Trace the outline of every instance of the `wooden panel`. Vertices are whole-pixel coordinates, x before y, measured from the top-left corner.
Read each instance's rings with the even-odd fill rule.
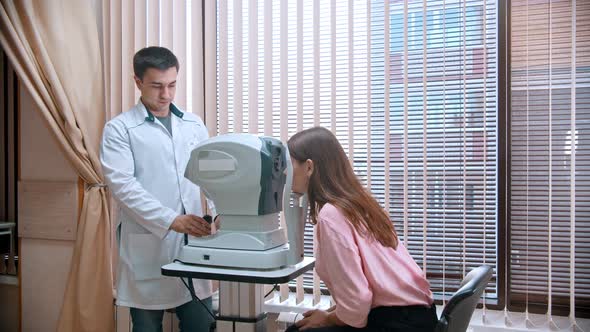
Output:
[[[26,86],[21,83],[18,89],[20,94],[20,118],[24,120],[19,122],[19,143],[20,145],[18,154],[20,159],[19,180],[24,181],[44,181],[75,182],[78,178],[76,172],[66,158],[55,137],[51,130],[49,130],[38,106],[30,94]]]
[[[21,274],[22,318],[21,323],[23,332],[51,331],[57,331],[57,325],[70,269],[74,246],[74,241],[69,241],[21,238],[21,246],[19,254],[19,270]]]
[[[64,240],[75,240],[77,227],[78,191],[76,182],[25,181],[20,181],[19,186],[19,218],[18,231],[20,237],[29,238]]]

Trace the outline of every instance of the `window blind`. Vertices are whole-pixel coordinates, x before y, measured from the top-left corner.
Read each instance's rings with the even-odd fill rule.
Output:
[[[322,125],[332,130],[340,140],[356,172],[389,213],[401,238],[427,274],[434,291],[443,295],[452,294],[467,271],[481,264],[496,265],[496,170],[497,164],[496,83],[496,1],[333,1],[217,0],[217,84],[217,132],[247,132],[275,136],[285,140],[297,131],[316,125]],[[306,227],[306,255],[313,255],[313,228]],[[318,287],[311,273],[304,278],[306,288]],[[496,297],[496,285],[493,281],[488,288],[487,296]]]
[[[392,1],[389,8],[375,4],[372,17],[373,59],[371,78],[372,133],[371,138],[373,179],[371,189],[381,199],[387,201],[392,219],[417,262],[426,270],[433,291],[448,294],[456,289],[461,279],[471,268],[484,264],[496,266],[496,197],[497,138],[496,95],[496,2],[468,1]],[[496,298],[496,288],[492,282],[487,295]],[[388,27],[389,32],[381,39],[381,26]],[[384,40],[389,40],[389,45],[382,46]]]
[[[588,317],[590,313],[590,128],[590,22],[590,3],[583,1],[519,1],[512,1],[511,10],[512,39],[511,48],[511,108],[510,234],[510,259],[509,306],[516,310],[547,313],[549,318],[553,314]]]
[[[178,57],[180,68],[177,80],[178,84],[176,91],[175,103],[184,110],[197,113],[204,118],[203,21],[203,3],[189,0],[168,1],[150,0],[127,1],[104,1],[101,5],[103,16],[103,47],[105,74],[105,91],[107,120],[127,110],[137,103],[140,93],[135,86],[132,62],[134,54],[141,49],[148,46],[162,46],[168,48]]]

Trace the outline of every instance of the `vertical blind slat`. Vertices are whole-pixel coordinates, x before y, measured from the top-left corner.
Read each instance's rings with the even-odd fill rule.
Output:
[[[426,181],[428,172],[427,145],[428,140],[427,137],[427,126],[422,126],[422,143],[424,148],[422,150],[422,158],[424,161],[424,165],[422,173],[423,180],[422,193],[422,216],[423,236],[427,236],[427,197],[428,187]],[[427,104],[428,100],[427,89],[427,51],[423,46],[422,67],[422,92],[424,99],[422,102],[422,115],[424,123],[428,123],[428,119]],[[427,241],[422,241],[422,268],[424,273],[428,274],[427,265]],[[422,19],[422,45],[426,45],[427,37],[427,27],[426,20]],[[426,17],[427,9],[427,0],[423,0],[422,7],[422,17]]]
[[[553,251],[552,244],[552,233],[553,229],[552,224],[553,220],[552,213],[553,212],[552,207],[553,192],[552,188],[553,182],[553,172],[552,167],[553,163],[549,161],[548,166],[549,178],[548,185],[549,183],[548,220],[548,279],[547,288],[548,294],[548,316],[551,317],[552,313],[552,302],[553,293],[552,288],[553,284],[552,251]],[[549,31],[548,38],[549,50],[548,54],[549,58],[549,70],[548,85],[551,87],[553,83],[552,78],[552,36],[552,2],[549,0],[549,18],[548,16]],[[549,99],[548,108],[549,114],[548,119],[549,123],[548,128],[549,150],[549,160],[552,160],[552,150],[553,138],[552,131],[552,97],[553,93],[552,89],[549,89]]]
[[[173,7],[174,1],[160,1],[160,11],[159,15],[160,33],[160,45],[167,48],[171,50],[173,49],[173,28],[174,14]]]
[[[248,76],[248,132],[254,134],[258,134],[258,0],[249,0],[249,6],[248,19],[249,25],[248,32],[248,57],[249,61]]]
[[[147,5],[145,0],[134,0],[134,14],[133,18],[134,24],[134,46],[133,53],[147,46],[147,28],[146,30]],[[140,90],[133,88],[134,94],[134,101],[138,100],[140,96]]]
[[[409,241],[408,235],[409,231],[408,210],[408,113],[409,109],[408,100],[408,41],[408,2],[404,0],[403,11],[403,63],[404,67],[403,72],[403,143],[403,205],[403,237],[405,242],[408,243]]]
[[[229,58],[228,51],[228,37],[228,0],[219,0],[219,26],[218,31],[219,39],[218,43],[219,53],[219,75],[218,79],[219,89],[218,111],[219,117],[219,134],[224,134],[228,132],[228,124],[229,112],[223,111],[228,109],[229,99],[228,75],[229,73],[228,62]]]
[[[200,7],[204,14],[201,20],[196,19],[191,22],[193,25],[192,31],[202,35],[202,39],[198,38],[193,39],[197,48],[200,44],[199,41],[203,40],[204,46],[204,50],[192,54],[203,54],[204,59],[193,67],[196,71],[199,65],[204,67],[204,73],[205,77],[203,82],[194,82],[192,86],[199,90],[199,85],[203,84],[203,92],[197,91],[199,95],[203,95],[205,99],[203,112],[205,113],[204,119],[211,137],[217,133],[217,118],[218,114],[217,107],[217,98],[218,88],[216,83],[218,83],[217,76],[217,66],[212,65],[217,62],[217,34],[213,33],[217,28],[217,5],[216,0],[205,0],[201,7],[198,2],[193,5],[193,7]],[[199,77],[199,75],[193,75],[193,81]],[[198,61],[200,57],[194,57]]]
[[[233,86],[233,118],[234,132],[240,133],[243,132],[243,70],[243,34],[242,32],[243,16],[242,0],[233,0],[233,73],[234,77]]]
[[[447,81],[444,79],[443,84],[443,140],[442,144],[443,146],[442,152],[443,156],[442,167],[442,180],[443,184],[442,193],[443,206],[447,206],[447,190],[446,167],[447,156],[446,153],[446,130],[447,126],[446,122],[447,104]],[[443,260],[442,271],[442,276],[443,305],[446,305],[447,292],[446,271],[447,266],[446,262],[447,258],[447,250],[446,241],[447,237],[446,230],[447,232],[446,221],[446,212],[442,211],[442,218],[443,241],[442,248],[443,251],[442,256]],[[446,24],[447,20],[446,1],[443,0],[443,11],[442,15],[443,27],[443,77],[447,77],[447,62],[446,64],[447,56],[447,33]]]
[[[385,55],[384,60],[385,73],[384,86],[384,120],[384,132],[383,137],[384,143],[384,199],[383,204],[385,211],[391,214],[390,209],[390,153],[391,149],[389,136],[390,130],[390,84],[391,66],[390,43],[384,42],[384,51]],[[390,20],[388,19],[390,16],[390,4],[389,0],[384,0],[384,40],[386,41],[390,40]]]
[[[487,13],[482,14],[482,37],[484,38],[484,42],[482,46],[482,62],[484,65],[482,69],[483,77],[487,77],[487,54],[487,44],[486,40],[487,32]],[[483,128],[483,160],[487,160],[487,147],[488,143],[487,136],[487,121],[484,121]],[[483,91],[482,91],[484,103],[483,104],[483,114],[487,114],[487,79],[484,79],[483,84]],[[483,187],[483,192],[487,192],[487,163],[483,163],[483,178],[481,186]],[[486,311],[487,287],[483,293],[483,305],[482,322],[486,322]],[[488,240],[487,223],[483,222],[483,227],[482,246],[484,247]],[[487,220],[487,200],[483,200],[483,216],[484,220]],[[486,265],[487,252],[484,249],[482,260],[483,264]]]
[[[462,214],[463,223],[462,248],[462,275],[466,275],[466,240],[467,234],[466,230],[467,226],[466,221],[466,212],[467,208],[466,197],[466,191],[467,173],[464,167],[467,165],[466,154],[466,147],[467,139],[465,130],[462,130],[462,157],[463,161],[462,178],[462,186],[463,196],[462,201],[463,205]],[[462,2],[462,64],[465,69],[466,66],[466,40],[466,1],[464,0]],[[466,76],[467,72],[463,69],[462,76],[462,95],[466,96]],[[463,109],[467,109],[466,98],[463,98]],[[463,123],[466,123],[466,113],[463,111]]]
[[[353,0],[349,0],[348,3],[348,75],[348,115],[347,119],[348,129],[348,155],[350,163],[354,166],[354,131],[353,127],[354,117],[354,55],[354,7]]]
[[[320,56],[320,33],[319,29],[320,21],[320,0],[313,0],[313,37],[314,43],[313,47],[314,63],[314,70],[313,74],[314,80],[314,98],[313,102],[314,114],[314,120],[313,125],[317,127],[320,123]]]
[[[372,154],[371,143],[372,132],[371,127],[372,107],[371,92],[372,94],[371,86],[372,82],[371,73],[371,52],[372,46],[371,39],[372,35],[371,12],[371,1],[366,1],[366,22],[367,28],[366,41],[367,45],[366,52],[366,64],[367,62],[366,79],[367,90],[366,97],[367,101],[366,102],[367,106],[366,110],[367,132],[367,157],[366,182],[367,188],[372,188],[371,177],[372,179],[372,167],[371,169],[372,162],[371,158]]]
[[[512,21],[511,70],[511,135],[510,146],[512,155],[511,172],[511,231],[510,276],[508,291],[510,302],[516,305],[524,305],[527,312],[540,304],[549,315],[556,313],[558,309],[567,308],[571,321],[575,322],[576,310],[586,310],[590,294],[587,280],[578,276],[587,274],[590,258],[583,254],[587,248],[580,235],[580,226],[588,222],[587,211],[579,199],[585,197],[590,181],[584,170],[590,166],[590,161],[580,155],[588,150],[587,125],[584,120],[590,113],[590,105],[583,101],[588,92],[589,73],[585,69],[590,61],[590,54],[579,51],[590,44],[590,29],[580,29],[587,21],[580,11],[588,13],[590,4],[577,1],[520,1],[511,2]],[[538,234],[546,234],[546,239],[539,240]],[[548,294],[539,298],[538,294]]]
[[[570,103],[571,109],[570,114],[571,118],[570,125],[570,131],[572,138],[570,141],[570,177],[571,181],[570,186],[570,272],[570,282],[569,286],[570,292],[570,297],[569,301],[570,309],[569,317],[575,323],[575,310],[576,306],[575,301],[575,268],[576,256],[575,245],[576,241],[575,237],[576,229],[576,177],[576,147],[575,143],[576,123],[576,4],[576,0],[572,0],[571,11],[571,27],[572,31],[571,36],[571,61],[570,80],[572,86],[570,90]]]
[[[280,131],[280,140],[286,143],[288,135],[288,121],[287,117],[288,111],[288,52],[287,46],[288,42],[288,5],[287,1],[282,1],[280,4],[280,57]],[[286,230],[286,222],[284,213],[280,213],[280,223],[282,228]],[[281,284],[281,293],[287,295],[289,290],[287,284]]]
[[[172,51],[177,57],[181,66],[177,78],[175,102],[180,108],[193,112],[193,109],[188,109],[187,98],[188,80],[187,80],[189,64],[187,49],[187,0],[173,0],[172,17],[173,15],[172,28],[173,37],[172,44]]]
[[[133,47],[134,43],[134,35],[133,31],[134,27],[134,12],[133,3],[130,1],[121,2],[120,16],[126,20],[116,22],[121,25],[121,30],[122,34],[121,39],[121,44],[122,52],[118,54],[122,61],[121,74],[122,78],[121,85],[122,101],[121,110],[127,110],[134,105],[135,89],[133,78],[132,61],[134,53]]]
[[[287,119],[288,111],[288,50],[288,42],[288,5],[287,1],[282,1],[280,5],[280,67],[279,65],[280,73],[280,138],[284,143],[287,139],[288,133],[288,123]]]
[[[210,47],[204,48],[205,42],[203,38],[204,34],[202,30],[205,26],[204,22],[205,18],[203,11],[205,3],[191,3],[190,16],[188,22],[190,33],[187,39],[190,46],[190,56],[189,60],[191,65],[190,69],[191,71],[190,76],[191,86],[189,91],[190,103],[187,99],[187,108],[200,117],[207,123],[209,123],[206,118],[205,109],[206,102],[204,80],[206,68],[204,65],[205,49],[210,51]],[[217,80],[214,74],[211,78],[213,83]],[[213,49],[217,49],[216,44],[213,44]]]
[[[148,46],[156,46],[160,45],[160,13],[159,0],[147,0],[147,29],[146,33],[147,43]]]
[[[330,58],[331,78],[331,94],[331,103],[330,108],[331,112],[330,117],[330,129],[334,132],[336,132],[336,0],[331,0],[330,3],[330,48],[331,54]]]
[[[299,131],[303,130],[303,95],[304,97],[303,88],[303,45],[303,0],[297,0],[297,121],[296,130]]]
[[[264,87],[265,91],[264,102],[264,110],[265,108],[264,117],[264,134],[268,136],[272,135],[273,111],[273,66],[272,62],[273,54],[273,39],[272,8],[272,0],[264,0],[264,37],[265,52],[264,63]]]

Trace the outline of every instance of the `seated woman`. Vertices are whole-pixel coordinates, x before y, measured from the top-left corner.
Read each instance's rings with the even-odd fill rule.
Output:
[[[316,267],[317,273],[327,286],[336,304],[327,311],[315,310],[306,312],[303,319],[296,323],[296,329],[317,332],[339,331],[432,332],[438,320],[430,286],[423,273],[398,238],[392,223],[384,210],[358,180],[340,143],[330,131],[320,126],[296,133],[288,142],[288,146],[293,166],[293,191],[308,194],[310,205],[310,218],[316,229],[317,244]]]

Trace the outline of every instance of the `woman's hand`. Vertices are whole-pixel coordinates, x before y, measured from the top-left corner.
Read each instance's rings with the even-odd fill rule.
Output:
[[[306,312],[302,315],[306,317],[296,323],[296,325],[299,329],[299,330],[303,331],[307,329],[314,328],[326,327],[334,325],[329,318],[329,312],[322,310],[312,310]]]

